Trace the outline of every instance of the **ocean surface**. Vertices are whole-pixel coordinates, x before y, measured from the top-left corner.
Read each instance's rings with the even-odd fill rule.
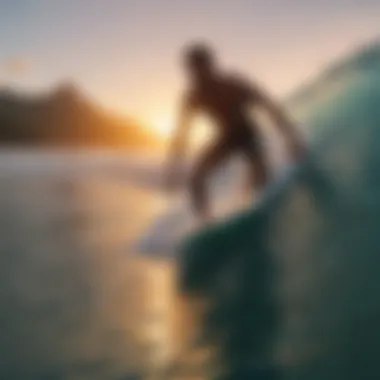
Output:
[[[295,178],[281,187],[269,202],[257,209],[254,205],[242,214],[191,237],[183,247],[179,263],[180,283],[166,251],[160,256],[145,255],[137,251],[135,243],[147,233],[167,208],[167,202],[160,192],[160,162],[146,158],[103,153],[83,153],[2,150],[0,157],[0,380],[120,380],[152,377],[161,373],[192,323],[178,323],[176,289],[179,284],[195,298],[202,296],[209,308],[208,319],[200,320],[206,334],[201,339],[217,347],[219,371],[227,373],[226,379],[252,379],[252,372],[267,362],[279,369],[279,374],[256,376],[257,380],[374,380],[380,378],[378,360],[380,353],[380,282],[379,277],[380,253],[380,152],[380,45],[376,45],[337,65],[291,99],[289,106],[310,144],[310,154]]]
[[[118,379],[145,374],[163,364],[170,349],[171,342],[169,325],[172,311],[169,306],[171,270],[164,262],[153,262],[138,255],[131,249],[131,245],[156,215],[162,201],[152,189],[153,175],[135,164],[144,160],[107,153],[82,153],[2,150],[0,157],[0,379]],[[138,187],[131,167],[138,172]]]

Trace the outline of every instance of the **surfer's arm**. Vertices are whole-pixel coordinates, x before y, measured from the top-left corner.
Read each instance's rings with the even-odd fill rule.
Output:
[[[194,112],[193,104],[187,97],[182,103],[180,107],[177,123],[175,128],[173,134],[172,138],[170,142],[169,153],[168,165],[167,169],[168,173],[167,180],[169,186],[172,186],[176,179],[176,172],[182,162],[183,157],[185,154],[187,147],[188,136]]]
[[[286,111],[263,90],[255,86],[252,90],[252,95],[254,99],[256,104],[263,109],[272,119],[283,136],[290,150],[297,156],[302,155],[305,149],[304,142],[298,129],[294,122],[290,118],[287,114]]]
[[[171,160],[175,160],[179,158],[185,154],[188,137],[189,129],[190,129],[193,116],[194,112],[194,108],[192,103],[190,99],[186,98],[182,103],[180,107],[177,123],[173,134],[169,150],[169,153]]]
[[[234,80],[240,89],[242,97],[246,102],[255,107],[257,106],[265,111],[273,121],[286,139],[295,140],[298,138],[297,128],[287,115],[285,111],[269,94],[257,84],[246,79],[239,78]]]

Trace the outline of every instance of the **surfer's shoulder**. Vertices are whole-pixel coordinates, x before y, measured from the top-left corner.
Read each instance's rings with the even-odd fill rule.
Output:
[[[242,74],[238,72],[228,72],[230,73],[226,73],[224,77],[225,82],[231,85],[241,87],[248,86],[251,84],[250,83],[249,79]]]
[[[182,106],[186,108],[192,108],[196,107],[199,102],[199,96],[196,90],[191,88],[191,89],[186,90],[182,95]]]
[[[225,75],[225,83],[231,88],[241,91],[245,93],[249,93],[253,91],[256,87],[254,83],[246,76],[238,72],[231,72]]]
[[[256,96],[258,89],[258,88],[255,81],[253,81],[249,78],[248,77],[236,72],[233,72],[226,75],[225,79],[225,83],[231,88],[247,97],[251,98]]]

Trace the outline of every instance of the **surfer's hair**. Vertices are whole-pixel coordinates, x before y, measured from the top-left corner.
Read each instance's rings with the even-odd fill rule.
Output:
[[[205,43],[201,43],[197,42],[198,43],[192,43],[185,47],[184,52],[184,61],[187,66],[196,67],[208,67],[212,66],[215,60],[215,54],[213,50],[209,45]]]

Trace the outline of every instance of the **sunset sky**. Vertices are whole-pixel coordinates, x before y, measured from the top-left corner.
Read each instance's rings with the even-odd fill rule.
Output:
[[[114,0],[0,0],[0,82],[30,89],[44,88],[66,79],[73,80],[106,106],[128,115],[136,116],[146,123],[160,125],[162,129],[172,120],[177,97],[182,81],[178,55],[182,45],[189,40],[205,38],[211,41],[220,52],[222,62],[228,67],[241,70],[251,76],[256,77],[274,93],[281,96],[297,84],[317,72],[319,68],[357,45],[380,36],[380,0],[321,0],[317,1],[297,0]]]

